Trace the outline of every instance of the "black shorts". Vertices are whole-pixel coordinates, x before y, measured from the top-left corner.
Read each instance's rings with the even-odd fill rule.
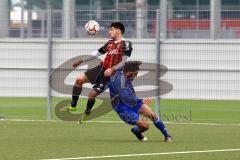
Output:
[[[99,93],[101,93],[105,91],[108,87],[108,82],[109,84],[110,77],[105,77],[104,74],[105,70],[103,66],[101,65],[99,65],[86,71],[85,74],[90,82],[90,83],[95,85],[93,85],[93,89]]]

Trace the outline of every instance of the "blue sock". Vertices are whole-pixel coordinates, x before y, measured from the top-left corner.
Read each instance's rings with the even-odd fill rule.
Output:
[[[162,121],[158,118],[155,122],[154,120],[154,124],[162,133],[165,137],[171,136],[168,134],[168,132],[165,126]]]

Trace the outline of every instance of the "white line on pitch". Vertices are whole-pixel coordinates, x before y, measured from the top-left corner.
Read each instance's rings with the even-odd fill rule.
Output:
[[[100,156],[96,156],[82,157],[66,158],[49,159],[41,159],[44,160],[78,160],[95,159],[112,158],[127,157],[131,157],[148,156],[165,155],[171,155],[180,154],[184,154],[201,153],[206,153],[223,152],[227,152],[240,151],[240,147],[239,149],[230,149],[214,150],[208,150],[192,151],[186,151],[172,152],[168,152],[152,153],[136,154],[132,154],[118,155],[114,155]]]
[[[218,126],[240,126],[240,122],[239,124],[234,123],[236,124],[232,124],[216,123],[205,123],[189,122],[190,123],[186,122],[187,123],[181,122],[163,122],[167,124],[185,125],[201,125]],[[0,122],[3,121],[8,121],[25,122],[72,122],[70,121],[53,120],[38,120],[22,119],[1,119]],[[84,123],[112,123],[116,124],[121,123],[125,123],[121,121],[100,121],[94,120],[92,121],[87,121]],[[71,121],[74,122],[76,121]]]

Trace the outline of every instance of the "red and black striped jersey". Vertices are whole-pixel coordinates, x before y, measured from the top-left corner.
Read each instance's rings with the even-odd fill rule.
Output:
[[[110,68],[116,65],[120,62],[122,61],[122,56],[126,55],[126,56],[130,57],[131,56],[132,48],[132,43],[129,41],[124,40],[116,41],[114,39],[110,39],[105,45],[100,48],[99,48],[98,52],[99,52],[103,54],[107,54],[105,58],[102,63],[103,67],[106,69]]]

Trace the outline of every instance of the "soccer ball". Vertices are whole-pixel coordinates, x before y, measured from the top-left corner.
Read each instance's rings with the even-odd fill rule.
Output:
[[[98,31],[99,33],[100,27],[99,23],[93,20],[89,21],[88,21],[85,26],[85,28],[86,30],[89,35],[95,35]]]

